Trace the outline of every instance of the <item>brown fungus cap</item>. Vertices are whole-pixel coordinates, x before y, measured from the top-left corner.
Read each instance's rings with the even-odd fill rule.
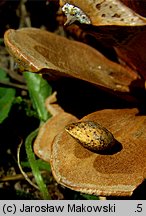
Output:
[[[85,1],[79,0],[60,0],[60,5],[62,6],[68,4],[74,5],[82,10],[85,14],[91,21],[91,25],[80,25],[80,27],[90,35],[96,38],[98,42],[114,48],[116,52],[119,59],[120,59],[134,70],[137,71],[146,81],[146,62],[145,58],[146,42],[145,37],[146,39],[146,0],[141,1],[125,0],[83,0]],[[67,15],[67,19],[72,16]]]
[[[5,43],[7,48],[9,52],[15,59],[18,64],[24,67],[25,70],[36,72],[43,73],[53,76],[61,76],[72,77],[84,80],[91,83],[103,88],[109,89],[117,92],[121,92],[124,94],[129,95],[130,89],[134,87],[133,84],[139,79],[139,75],[131,69],[122,66],[109,60],[100,53],[95,49],[87,45],[80,42],[74,41],[68,39],[54,34],[46,31],[34,28],[21,28],[23,29],[15,30],[9,29],[5,34]]]
[[[126,6],[126,1],[124,0],[120,1],[120,0],[83,0],[60,0],[60,6],[62,6],[67,3],[76,6],[82,10],[90,19],[91,20],[91,24],[97,26],[109,25],[132,26],[145,25],[146,23],[146,18],[141,16],[137,13],[136,12],[134,4],[133,3],[130,9],[128,2]]]
[[[34,143],[34,151],[37,156],[48,162],[50,162],[51,146],[52,143],[55,136],[63,130],[66,125],[72,122],[74,122],[78,120],[76,117],[70,114],[63,111],[61,112],[47,121],[47,122],[42,125],[40,129],[37,137]]]
[[[65,131],[57,135],[52,144],[51,157],[51,165],[53,174],[57,182],[71,189],[85,193],[106,196],[130,196],[137,187],[143,182],[146,177],[146,116],[140,115],[138,110],[135,108],[133,109],[101,110],[86,116],[81,120],[85,121],[88,120],[98,122],[111,131],[115,138],[122,146],[121,150],[113,154],[100,154],[94,153],[86,149],[82,146]]]

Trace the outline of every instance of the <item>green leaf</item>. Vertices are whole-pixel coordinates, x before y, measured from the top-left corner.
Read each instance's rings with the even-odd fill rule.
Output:
[[[13,102],[15,98],[15,94],[16,92],[14,88],[12,88],[0,87],[0,123],[2,123],[8,116],[9,112],[11,109]],[[9,80],[6,75],[6,72],[4,70],[0,69],[0,80],[6,81],[10,81]]]
[[[47,110],[45,106],[45,101],[47,97],[51,95],[52,91],[52,89],[50,85],[49,85],[47,81],[42,78],[41,75],[29,72],[24,72],[26,73],[23,73],[26,80],[29,92],[33,105],[34,109],[36,109],[37,112],[39,116],[40,120],[45,121],[50,117],[50,115]]]
[[[30,133],[26,139],[25,143],[25,147],[27,155],[27,157],[31,167],[33,175],[34,175],[35,179],[40,190],[44,199],[51,199],[50,194],[49,194],[46,186],[40,173],[35,157],[34,153],[32,149],[32,143],[38,132],[38,130],[33,131],[31,134]]]
[[[0,45],[4,44],[4,38],[0,38]]]
[[[81,194],[81,196],[88,200],[99,200],[99,197],[94,195],[85,194]]]
[[[49,163],[44,161],[40,159],[39,158],[36,162],[36,163],[40,170],[48,170],[46,171],[51,172],[51,167]]]
[[[39,169],[41,170],[45,170],[49,172],[51,172],[51,168],[50,164],[40,159],[39,159],[35,161],[37,162],[36,163]],[[21,162],[22,167],[29,168],[30,168],[30,166],[29,162],[25,161],[27,162],[23,161],[25,162]]]

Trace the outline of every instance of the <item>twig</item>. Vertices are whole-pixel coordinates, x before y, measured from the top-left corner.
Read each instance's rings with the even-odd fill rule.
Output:
[[[15,175],[9,176],[5,176],[1,178],[0,177],[0,182],[12,181],[16,181],[25,179],[24,175],[22,174],[17,174]],[[33,172],[29,172],[25,173],[29,178],[34,177],[32,173]],[[41,171],[41,174],[45,174],[48,172],[46,171]]]
[[[24,90],[28,90],[27,86],[19,84],[17,84],[5,81],[0,80],[0,85],[4,87],[8,87],[17,88]]]
[[[26,27],[31,27],[31,20],[27,11],[25,4],[27,0],[21,0],[20,2],[20,6],[19,13],[20,19],[19,28]]]
[[[17,152],[17,156],[18,166],[20,170],[20,171],[26,180],[26,181],[30,183],[30,185],[31,185],[38,190],[39,190],[38,186],[33,183],[29,178],[28,176],[23,170],[20,163],[20,151],[22,144],[22,142],[21,142],[18,147]]]

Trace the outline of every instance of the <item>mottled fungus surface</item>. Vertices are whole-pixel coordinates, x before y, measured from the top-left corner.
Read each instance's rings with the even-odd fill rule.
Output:
[[[116,110],[101,110],[86,116],[81,120],[97,121],[109,130],[111,131],[115,138],[122,146],[121,150],[113,154],[100,154],[92,152],[82,146],[65,131],[58,134],[52,143],[51,158],[51,165],[53,174],[58,183],[77,191],[90,194],[109,196],[130,196],[133,192],[144,180],[146,176],[146,116],[140,115],[137,109],[118,109]]]

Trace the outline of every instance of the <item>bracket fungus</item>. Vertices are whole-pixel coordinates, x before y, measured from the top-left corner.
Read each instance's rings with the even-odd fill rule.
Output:
[[[145,40],[146,34],[146,0],[141,1],[123,0],[83,0],[85,1],[79,0],[60,0],[60,5],[64,8],[66,4],[73,5],[81,9],[84,13],[90,20],[90,24],[80,26],[82,28],[90,35],[94,36],[97,40],[102,42],[103,44],[107,44],[115,49],[118,57],[125,63],[135,70],[138,71],[143,78],[146,79],[146,65],[145,54],[146,44]],[[69,9],[67,17],[70,23],[75,22],[74,16],[71,21],[72,16]],[[79,21],[79,19],[76,20]]]
[[[98,26],[107,25],[118,25],[122,26],[122,25],[126,26],[126,25],[130,26],[141,25],[146,24],[146,19],[127,6],[125,4],[126,1],[114,0],[83,0],[85,1],[79,0],[60,0],[60,4],[63,8],[63,10],[67,16],[71,23],[75,21],[76,20],[80,21],[80,19],[76,18],[76,14],[78,11],[74,14],[73,11],[73,7],[75,7],[79,10],[80,9],[82,15],[84,11],[84,16],[86,16],[92,21],[89,21],[85,24],[90,24]],[[72,21],[70,20],[72,17]],[[81,22],[82,24],[82,20],[81,18]]]
[[[64,127],[68,124],[74,122],[78,120],[76,117],[62,110],[62,111],[57,114],[50,119],[42,125],[40,129],[36,139],[34,143],[34,151],[38,157],[48,162],[50,162],[51,150],[51,145],[53,141],[55,136],[60,132],[61,132]]]
[[[124,64],[111,61],[89,45],[62,37],[46,31],[34,28],[25,28],[17,30],[9,29],[5,34],[5,43],[10,53],[21,66],[26,70],[54,76],[62,76],[71,77],[83,80],[93,84],[103,89],[121,94],[130,99],[138,89],[145,89],[144,84],[146,77],[146,61],[145,57],[146,43],[145,37],[146,33],[146,19],[144,16],[144,9],[141,14],[139,8],[130,0],[131,4],[124,0],[107,0],[103,1],[99,0],[61,0],[60,3],[71,24],[72,18],[82,23],[86,30],[97,38],[104,39],[110,45],[113,46],[119,58],[123,60]],[[75,140],[64,128],[67,124],[79,121],[76,117],[61,110],[61,114],[56,112],[55,116],[46,122],[41,128],[34,144],[34,152],[41,158],[51,163],[52,172],[57,182],[71,189],[91,194],[107,196],[130,196],[137,187],[143,182],[146,177],[146,116],[140,114],[138,108],[126,109],[107,109],[98,111],[90,114],[81,119],[76,125],[83,124],[80,122],[86,122],[86,128],[91,138],[92,144],[100,144],[101,147],[105,142],[108,147],[119,147],[114,151],[104,151],[100,152],[90,148],[86,148],[90,143],[88,139],[85,141],[77,136]],[[98,132],[93,130],[95,125],[99,128]],[[104,139],[99,135],[104,131]],[[110,141],[107,140],[110,135]],[[122,35],[119,30],[123,33]]]
[[[68,39],[43,30],[38,29],[34,28],[23,28],[18,30],[14,30],[10,29],[5,34],[5,43],[10,53],[14,58],[18,64],[22,66],[26,70],[47,74],[51,76],[61,76],[72,77],[86,81],[105,89],[122,94],[126,96],[131,95],[131,88],[136,90],[138,85],[140,88],[143,87],[143,82],[137,72],[129,68],[116,63],[109,60],[100,53],[95,49],[85,44],[76,41],[72,41]],[[142,83],[139,85],[137,83]]]
[[[48,110],[56,109],[56,114],[42,126],[34,143],[34,151],[40,158],[50,163],[54,177],[58,183],[74,190],[90,194],[106,196],[131,196],[136,188],[143,182],[146,177],[146,116],[140,114],[139,110],[137,108],[127,109],[107,109],[94,112],[84,117],[79,121],[76,117],[68,113],[67,113],[56,104],[51,104],[52,108]],[[106,146],[102,145],[102,149],[93,149],[93,144],[99,144],[98,139],[103,141],[103,145],[106,141]],[[108,136],[110,141],[115,142],[111,145],[107,140]],[[83,144],[83,140],[86,144],[90,145],[89,148]],[[88,142],[91,138],[93,142]],[[110,150],[115,148],[115,151]],[[107,143],[110,144],[108,147]]]
[[[36,139],[35,138],[34,146],[34,150],[37,156],[44,159],[43,160],[50,162],[51,146],[51,145],[55,136],[60,132],[62,131],[62,130],[66,125],[76,121],[78,121],[78,119],[73,115],[66,112],[56,103],[55,103],[57,100],[56,96],[56,92],[55,92],[50,96],[48,97],[45,104],[47,109],[52,116],[47,122],[43,123],[43,124],[40,128],[39,132]]]
[[[88,115],[80,121],[90,121],[99,122],[111,131],[118,142],[122,144],[122,149],[113,154],[102,154],[93,152],[83,147],[65,131],[58,134],[52,142],[51,153],[51,159],[50,161],[53,174],[57,182],[71,189],[85,193],[106,196],[130,196],[137,187],[143,182],[146,177],[146,116],[142,116],[138,114],[138,109],[134,108],[132,109],[102,110]]]

